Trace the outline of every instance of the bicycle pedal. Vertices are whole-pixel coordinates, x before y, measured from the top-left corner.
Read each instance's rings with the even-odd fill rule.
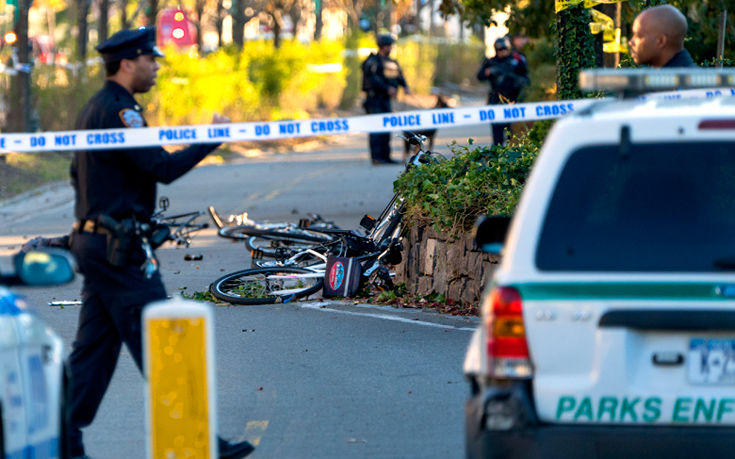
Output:
[[[251,259],[258,260],[263,259],[264,255],[262,251],[263,250],[254,249],[256,250],[251,250],[250,255],[251,253]]]
[[[298,227],[301,228],[306,228],[310,226],[311,222],[311,220],[307,218],[301,218],[300,220],[299,218]]]

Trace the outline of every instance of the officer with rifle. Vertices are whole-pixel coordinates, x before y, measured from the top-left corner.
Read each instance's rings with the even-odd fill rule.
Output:
[[[516,102],[523,87],[529,84],[528,73],[525,58],[521,59],[519,54],[514,56],[511,52],[511,46],[508,38],[504,37],[496,40],[494,44],[495,56],[491,58],[485,58],[477,75],[478,80],[490,83],[490,91],[488,97],[488,104],[496,104]],[[505,139],[505,130],[511,126],[507,123],[492,123],[493,144],[502,145]]]

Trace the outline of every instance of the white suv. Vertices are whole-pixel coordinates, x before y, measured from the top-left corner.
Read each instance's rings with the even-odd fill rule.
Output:
[[[471,383],[472,395],[466,406],[467,457],[548,458],[614,458],[735,457],[735,98],[697,98],[603,101],[556,122],[536,162],[506,236],[500,265],[486,291],[482,307],[483,322],[472,338],[463,369]],[[492,219],[478,228],[478,243],[490,246],[502,220]],[[679,86],[686,76],[674,75]],[[668,75],[658,70],[659,83]]]

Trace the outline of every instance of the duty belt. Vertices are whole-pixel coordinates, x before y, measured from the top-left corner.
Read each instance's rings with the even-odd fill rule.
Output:
[[[96,220],[82,220],[74,223],[73,226],[74,231],[81,233],[106,234],[109,234],[109,230],[97,224]]]

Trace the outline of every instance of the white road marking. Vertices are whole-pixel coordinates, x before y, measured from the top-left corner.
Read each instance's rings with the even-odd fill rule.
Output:
[[[418,320],[409,319],[402,317],[385,314],[375,313],[366,313],[342,310],[325,307],[325,305],[332,304],[328,302],[309,302],[307,303],[299,303],[298,306],[305,309],[309,309],[327,312],[339,313],[343,314],[387,320],[438,328],[474,332],[476,328],[472,327],[457,327],[449,325],[441,324]]]

